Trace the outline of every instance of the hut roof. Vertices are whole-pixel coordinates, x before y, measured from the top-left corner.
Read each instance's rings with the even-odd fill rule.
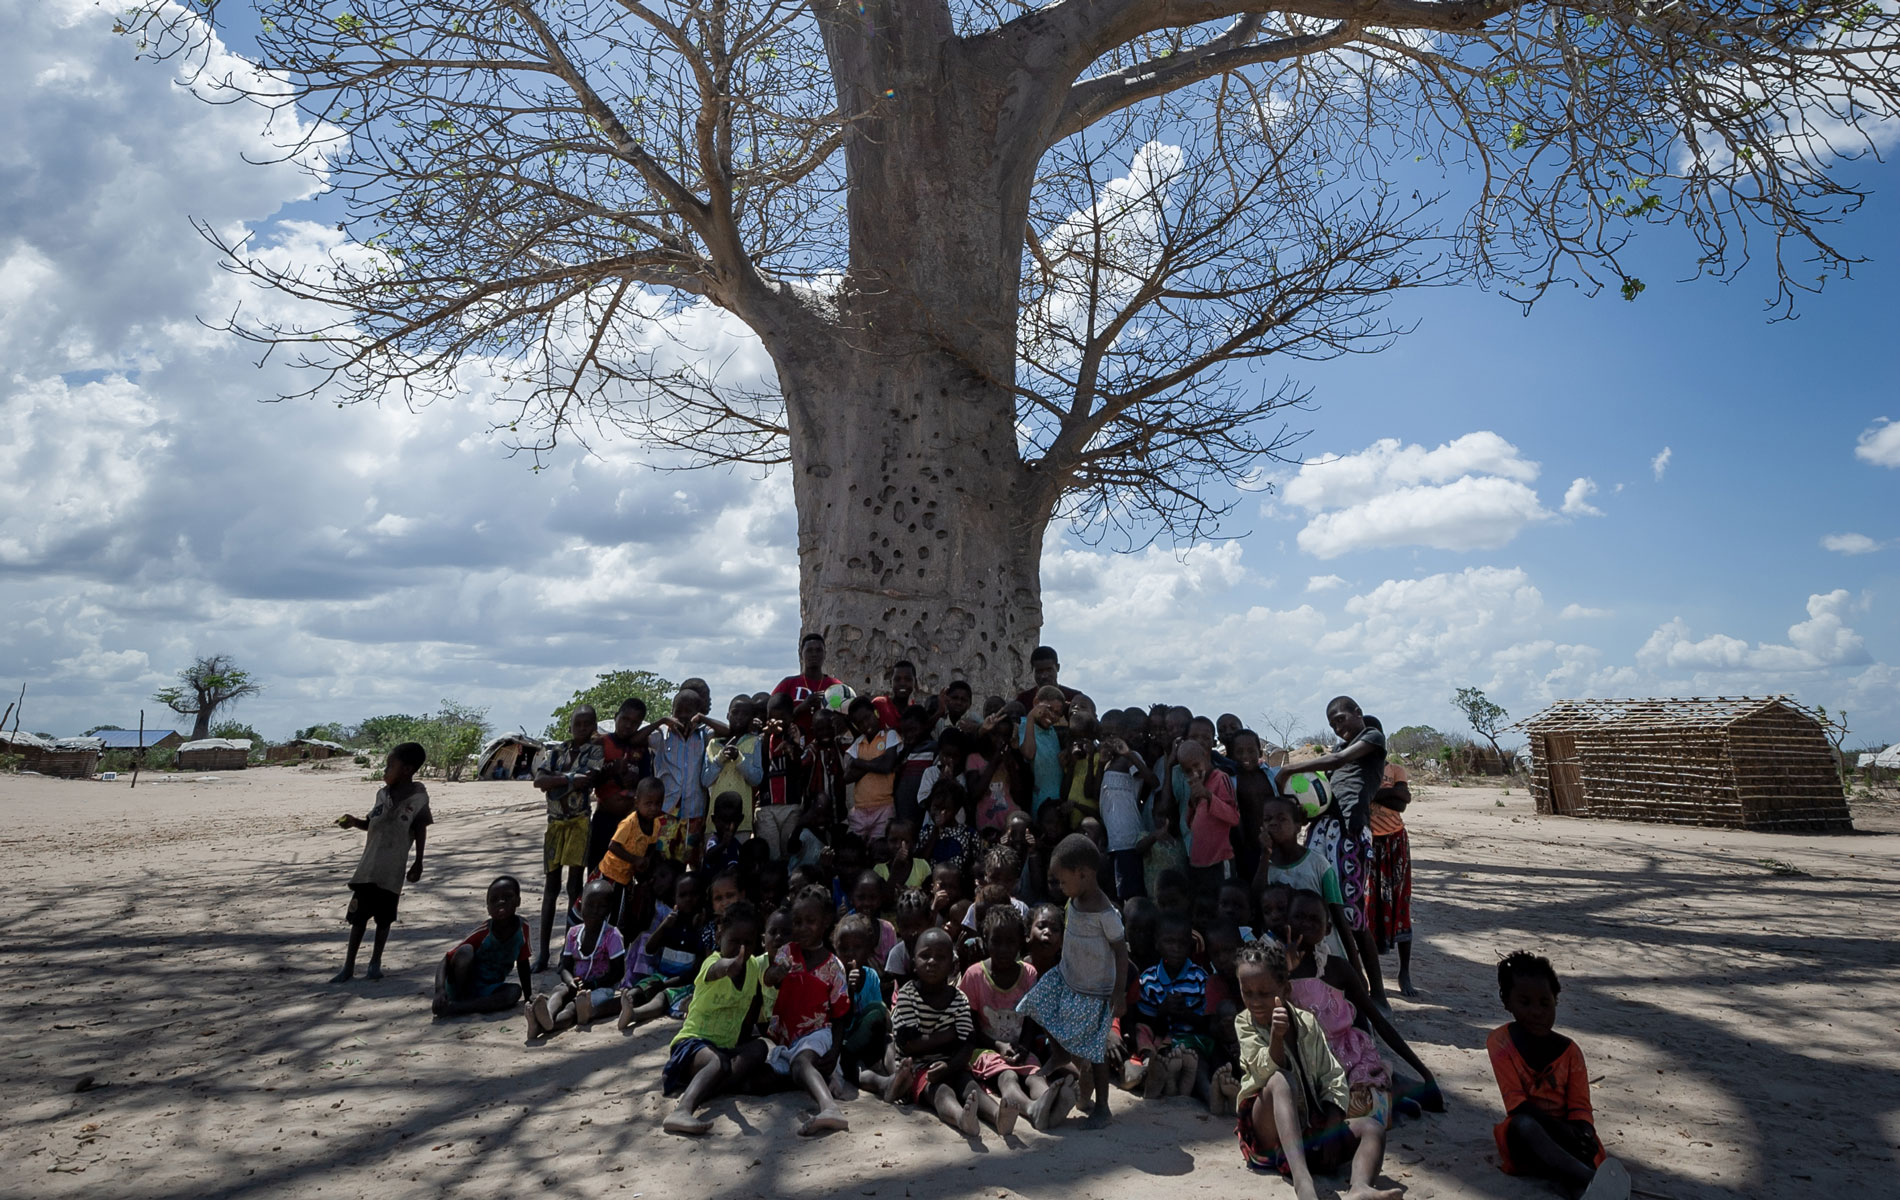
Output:
[[[137,749],[141,747],[139,730],[99,730],[90,736],[101,741],[108,750]],[[148,749],[156,746],[167,738],[176,738],[180,736],[174,731],[163,729],[146,729],[144,733],[143,747]]]
[[[1832,723],[1785,694],[1766,697],[1722,697],[1591,699],[1562,700],[1510,727],[1528,732],[1553,733],[1625,729],[1714,730],[1761,714],[1779,709],[1798,713],[1825,727]]]
[[[1900,743],[1896,743],[1877,753],[1873,758],[1872,766],[1884,768],[1900,768]]]
[[[250,739],[209,738],[185,743],[179,747],[179,752],[210,750],[238,750],[249,752],[253,744]]]
[[[310,738],[298,738],[282,744],[289,746],[318,746],[325,747],[334,751],[343,751],[349,748],[337,742],[322,739]]]
[[[99,736],[89,736],[49,739],[30,733],[22,731],[17,733],[0,732],[0,745],[24,746],[42,750],[90,750],[103,751],[107,746]]]

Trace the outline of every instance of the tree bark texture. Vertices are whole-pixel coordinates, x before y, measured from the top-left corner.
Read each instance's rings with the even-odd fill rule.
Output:
[[[1021,94],[988,65],[980,69],[964,59],[947,23],[900,17],[901,1],[870,10],[894,16],[890,40],[864,37],[856,28],[828,37],[845,110],[870,112],[846,136],[851,267],[825,320],[792,337],[768,337],[786,405],[798,521],[802,628],[827,635],[830,671],[855,687],[883,685],[891,661],[912,659],[925,689],[966,678],[977,693],[1013,694],[1029,678],[1028,657],[1042,632],[1039,556],[1058,493],[1024,464],[1016,433],[1015,379],[1021,257],[1035,155],[1021,149],[1036,135],[1005,115]]]

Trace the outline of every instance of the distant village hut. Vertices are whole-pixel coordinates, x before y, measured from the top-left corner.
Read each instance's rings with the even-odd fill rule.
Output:
[[[505,780],[531,777],[535,760],[545,751],[545,744],[540,740],[521,734],[508,734],[493,739],[482,749],[478,757],[476,778],[483,780]]]
[[[268,748],[265,756],[267,762],[276,763],[326,760],[337,755],[350,754],[348,748],[337,742],[311,738],[299,738]]]
[[[1533,762],[1532,791],[1539,813],[1773,831],[1850,832],[1852,827],[1835,752],[1825,733],[1826,723],[1809,709],[1784,696],[1761,698],[1740,697],[1564,700],[1516,725],[1527,735]]]
[[[182,770],[202,770],[232,771],[246,769],[253,742],[249,739],[210,738],[185,743],[179,747],[175,764]]]
[[[150,729],[143,731],[143,742],[141,747],[141,732],[137,730],[118,729],[108,730],[101,729],[88,736],[99,739],[107,751],[135,751],[142,748],[147,751],[174,749],[183,743],[183,737],[175,731],[170,730]]]
[[[49,740],[27,732],[0,733],[0,754],[20,755],[22,770],[60,778],[87,779],[97,770],[106,745],[97,737],[79,737]]]

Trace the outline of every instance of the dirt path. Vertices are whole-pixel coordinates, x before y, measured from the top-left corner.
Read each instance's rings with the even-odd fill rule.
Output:
[[[358,770],[274,769],[125,786],[0,776],[9,929],[0,946],[9,1011],[0,1076],[11,1134],[0,1147],[10,1195],[149,1197],[510,1195],[545,1186],[565,1196],[1016,1197],[1291,1196],[1290,1188],[1242,1169],[1228,1120],[1209,1120],[1185,1101],[1122,1101],[1113,1133],[1066,1130],[973,1147],[933,1120],[864,1099],[849,1106],[853,1130],[814,1144],[793,1136],[797,1097],[719,1102],[717,1132],[694,1143],[658,1131],[665,1025],[623,1038],[608,1025],[526,1047],[518,1018],[432,1022],[425,999],[439,954],[481,918],[481,888],[501,870],[535,878],[543,819],[523,784],[436,784],[427,875],[407,892],[382,982],[329,987],[344,941],[341,915],[361,838],[332,827],[338,812],[362,812],[374,788]],[[1394,1131],[1385,1174],[1414,1198],[1551,1196],[1494,1169],[1489,1130],[1499,1113],[1482,1040],[1501,1021],[1491,964],[1521,945],[1551,954],[1565,978],[1559,1026],[1579,1039],[1591,1066],[1601,1132],[1647,1194],[1672,1197],[1878,1196],[1892,1190],[1900,1135],[1900,964],[1891,933],[1900,902],[1900,836],[1805,838],[1536,818],[1522,792],[1421,788],[1411,821],[1418,878],[1418,1001],[1395,1001],[1402,1029],[1439,1073],[1453,1110]]]

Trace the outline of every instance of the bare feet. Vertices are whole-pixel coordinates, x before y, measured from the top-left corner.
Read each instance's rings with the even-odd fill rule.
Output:
[[[1091,1130],[1097,1130],[1105,1128],[1110,1124],[1112,1114],[1105,1100],[1097,1100],[1082,1122],[1083,1128]]]
[[[531,1023],[544,1032],[552,1033],[554,1029],[554,1015],[551,1010],[547,994],[542,994],[535,997],[529,1009]]]
[[[536,1007],[532,1002],[527,1005],[525,1010],[526,1036],[531,1041],[540,1035],[544,1031],[537,1013]]]
[[[1149,1064],[1147,1060],[1130,1058],[1126,1063],[1123,1070],[1123,1083],[1125,1088],[1132,1093],[1142,1094],[1144,1081],[1146,1078]]]
[[[1401,970],[1398,982],[1401,993],[1407,997],[1417,997],[1420,993],[1412,981],[1409,970]]]
[[[967,1137],[980,1138],[981,1132],[979,1099],[979,1088],[971,1086],[964,1097],[962,1108],[958,1122],[958,1131]]]
[[[537,974],[547,971],[549,964],[547,956],[544,952],[540,957],[537,958],[533,966],[532,971]]]
[[[696,1118],[690,1113],[677,1109],[663,1121],[663,1130],[669,1133],[687,1136],[700,1136],[710,1131],[712,1127],[711,1119]]]
[[[372,960],[365,972],[365,979],[372,981],[383,979],[383,972],[378,961]]]
[[[915,1066],[908,1057],[899,1060],[882,1093],[884,1101],[895,1104],[900,1098],[908,1095],[915,1082],[916,1075]]]
[[[798,1132],[800,1136],[810,1137],[830,1132],[848,1130],[849,1123],[842,1110],[834,1104],[821,1110],[806,1120],[799,1128]]]
[[[1043,1095],[1033,1102],[1029,1114],[1033,1128],[1044,1132],[1065,1120],[1074,1107],[1077,1099],[1077,1086],[1073,1076],[1063,1076],[1053,1080]]]
[[[619,993],[620,1011],[616,1027],[623,1032],[634,1024],[634,1001],[632,992],[628,990],[623,990]]]
[[[574,1000],[578,1024],[584,1026],[591,1023],[594,1018],[594,1010],[590,989],[583,987],[576,994]]]
[[[1000,1101],[995,1120],[995,1128],[999,1136],[1007,1138],[1013,1133],[1016,1122],[1023,1112],[1014,1102],[1006,1099]]]
[[[1383,1189],[1368,1185],[1349,1189],[1339,1193],[1340,1200],[1402,1200],[1403,1192],[1398,1189]]]
[[[334,984],[349,982],[354,978],[354,970],[346,966],[335,975],[331,977],[330,982]]]
[[[1316,1186],[1310,1178],[1302,1182],[1295,1182],[1295,1188],[1296,1200],[1319,1200]]]
[[[1232,1115],[1236,1112],[1239,1081],[1232,1065],[1222,1065],[1213,1076],[1209,1092],[1209,1113],[1214,1116]]]
[[[1182,1050],[1177,1054],[1176,1071],[1171,1094],[1178,1096],[1191,1096],[1194,1082],[1198,1072],[1200,1061],[1197,1053],[1190,1050]]]
[[[835,1100],[843,1101],[848,1093],[848,1087],[841,1066],[835,1066],[827,1082],[830,1093]]]

